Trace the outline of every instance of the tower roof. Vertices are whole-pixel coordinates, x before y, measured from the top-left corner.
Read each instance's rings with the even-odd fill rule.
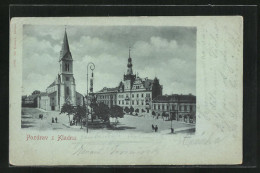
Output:
[[[65,58],[68,59],[72,59],[71,53],[70,52],[68,40],[66,31],[66,27],[65,30],[63,41],[62,47],[60,53],[60,60]]]

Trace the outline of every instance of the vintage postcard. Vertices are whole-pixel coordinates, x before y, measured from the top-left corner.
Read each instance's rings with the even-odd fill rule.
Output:
[[[243,159],[242,143],[243,111],[243,18],[239,16],[198,16],[180,17],[90,17],[12,18],[10,24],[10,114],[9,161],[11,165],[20,166],[87,165],[223,165],[241,164]]]

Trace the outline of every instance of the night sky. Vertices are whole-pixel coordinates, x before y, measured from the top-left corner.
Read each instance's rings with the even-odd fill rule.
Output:
[[[153,79],[156,75],[163,86],[163,94],[187,94],[191,93],[196,95],[196,28],[192,27],[175,27],[169,26],[165,27],[143,26],[67,26],[67,32],[70,48],[74,62],[74,75],[76,82],[76,90],[82,94],[86,94],[86,67],[88,62],[93,62],[96,66],[94,73],[94,91],[98,91],[104,87],[116,87],[122,79],[127,70],[127,64],[129,45],[131,48],[131,54],[133,65],[133,71],[143,78],[146,77]],[[23,95],[29,95],[35,90],[45,91],[46,87],[52,83],[57,75],[59,70],[59,53],[61,49],[64,32],[65,27],[60,25],[56,26],[52,25],[46,26],[28,25],[24,25],[23,36]]]

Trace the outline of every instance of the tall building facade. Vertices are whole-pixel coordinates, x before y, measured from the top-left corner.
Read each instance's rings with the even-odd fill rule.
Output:
[[[127,106],[129,108],[133,107],[134,111],[138,113],[149,113],[151,108],[151,102],[153,97],[153,93],[155,93],[155,96],[162,95],[162,91],[163,87],[159,83],[159,81],[156,77],[155,80],[154,80],[146,78],[142,78],[135,74],[133,74],[133,67],[132,60],[130,52],[130,48],[129,51],[129,55],[127,63],[127,69],[126,74],[123,75],[123,79],[116,88],[105,88],[100,91],[96,93],[98,102],[102,102],[109,105],[110,106],[112,102],[119,106],[123,107],[124,110]],[[158,87],[154,87],[154,81],[157,81],[158,85]],[[158,91],[154,92],[155,88]],[[113,97],[113,100],[110,98]]]
[[[103,89],[96,93],[95,94],[96,98],[98,103],[102,103],[101,102],[105,104],[110,108],[115,105],[117,105],[117,95],[118,89],[117,87],[113,88],[108,88],[104,87]]]
[[[79,105],[83,105],[83,97],[80,93],[76,92],[76,86],[75,79],[73,75],[73,62],[72,55],[70,51],[68,39],[66,29],[65,30],[62,47],[60,52],[59,63],[59,74],[57,75],[55,80],[47,87],[46,92],[39,95],[38,100],[38,107],[47,110],[60,110],[62,106],[66,103],[68,103],[74,105],[74,106]]]

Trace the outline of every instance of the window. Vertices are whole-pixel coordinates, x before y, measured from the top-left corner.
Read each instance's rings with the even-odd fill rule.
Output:
[[[139,96],[139,94],[137,94],[137,99]]]
[[[164,105],[162,105],[162,110],[164,110]]]
[[[143,97],[143,93],[141,96]]]
[[[124,100],[122,100],[122,104],[124,104]]]
[[[130,104],[128,103],[130,102],[126,101],[126,105]]]
[[[142,101],[142,105],[144,105],[144,101]]]
[[[132,94],[133,99],[134,98],[134,94]]]
[[[169,110],[169,106],[167,104],[167,110]]]
[[[137,102],[137,105],[139,105],[139,101],[135,101]]]
[[[192,111],[192,105],[190,105],[190,111]]]
[[[160,105],[158,105],[158,109],[160,110]]]
[[[69,81],[69,77],[66,77],[66,81]]]
[[[120,104],[120,101],[117,102]]]
[[[65,63],[65,71],[69,71],[69,64],[67,63]]]
[[[187,106],[185,105],[184,107],[184,111],[187,111]]]
[[[172,105],[172,110],[175,110],[175,105]]]
[[[154,103],[154,110],[156,110],[156,105]]]
[[[132,100],[132,105],[134,105],[134,100]]]
[[[181,107],[183,106],[179,106],[179,111],[181,111]]]
[[[66,92],[68,96],[69,94],[69,87],[66,87]]]

